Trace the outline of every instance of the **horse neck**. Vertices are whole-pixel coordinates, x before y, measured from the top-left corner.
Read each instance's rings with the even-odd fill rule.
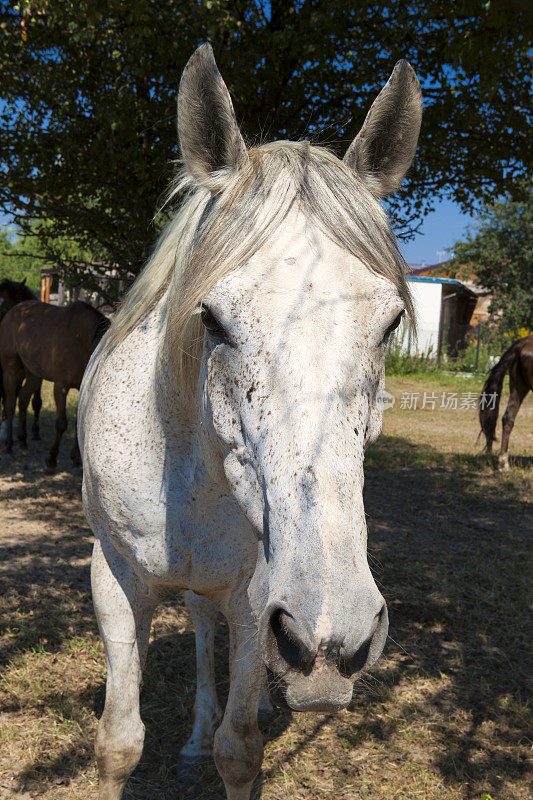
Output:
[[[37,299],[34,293],[26,287],[21,291],[21,292],[17,294],[16,299],[13,300],[13,305],[14,305],[31,300],[37,302]]]
[[[9,299],[6,304],[9,309],[27,300],[32,298],[23,297],[19,294],[10,294]]]
[[[163,345],[159,351],[155,367],[155,398],[157,411],[167,440],[172,440],[175,451],[183,456],[187,461],[198,465],[203,463],[203,458],[199,442],[198,429],[198,396],[197,392],[181,386],[176,376],[175,364]]]

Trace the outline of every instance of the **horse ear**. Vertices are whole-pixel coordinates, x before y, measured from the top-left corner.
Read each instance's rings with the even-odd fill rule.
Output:
[[[178,135],[183,160],[189,173],[202,184],[209,186],[210,175],[220,169],[229,168],[235,171],[244,165],[248,159],[246,147],[237,123],[230,95],[217,67],[211,46],[206,43],[197,49],[188,61],[181,79],[178,97]]]
[[[26,277],[24,277],[24,278],[20,283],[21,286],[25,286],[26,282]]]
[[[343,161],[359,176],[374,195],[378,197],[383,196],[398,189],[414,157],[422,119],[422,93],[416,73],[407,61],[401,59],[396,65],[388,81],[372,105],[361,130],[348,149]]]

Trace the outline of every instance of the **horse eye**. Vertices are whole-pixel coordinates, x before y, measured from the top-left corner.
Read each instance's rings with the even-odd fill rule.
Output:
[[[202,304],[200,316],[203,324],[207,331],[213,334],[216,334],[224,336],[225,334],[224,330],[213,314],[208,307]]]
[[[398,328],[405,314],[405,310],[402,310],[391,324],[387,329],[382,341],[382,343],[386,343],[389,337],[394,330]]]

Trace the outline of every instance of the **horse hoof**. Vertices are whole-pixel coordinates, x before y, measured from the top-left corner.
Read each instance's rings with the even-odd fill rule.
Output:
[[[172,768],[172,773],[176,779],[181,785],[188,786],[194,785],[202,779],[207,768],[214,766],[214,761],[213,757],[208,755],[192,756],[187,756],[180,754],[178,761]]]

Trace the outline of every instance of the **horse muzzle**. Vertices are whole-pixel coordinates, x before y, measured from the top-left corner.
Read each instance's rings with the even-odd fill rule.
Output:
[[[380,611],[374,617],[370,629],[360,645],[349,647],[339,638],[326,642],[315,643],[309,626],[299,622],[285,610],[278,606],[266,611],[260,635],[260,641],[264,662],[267,669],[269,694],[276,705],[298,711],[310,711],[325,712],[338,710],[346,707],[351,699],[355,680],[377,660],[381,654],[387,637],[388,627],[387,605],[383,604]]]
[[[282,677],[276,677],[271,671],[267,669],[269,695],[273,703],[279,707],[297,711],[326,712],[336,711],[346,707],[350,703],[352,696],[354,681],[343,677],[333,664],[327,664],[306,674],[289,671]]]

